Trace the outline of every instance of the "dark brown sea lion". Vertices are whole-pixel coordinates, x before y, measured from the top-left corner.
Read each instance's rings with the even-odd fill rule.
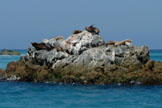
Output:
[[[80,30],[75,30],[73,33],[73,34],[77,34],[83,32]]]
[[[34,46],[36,49],[37,50],[52,50],[54,47],[50,45],[51,46],[48,46],[44,43],[39,43],[33,42],[31,43],[33,47]]]
[[[92,24],[91,26],[84,27],[86,28],[84,29],[91,33],[99,34],[100,32],[101,31],[97,28],[95,26],[94,28]]]

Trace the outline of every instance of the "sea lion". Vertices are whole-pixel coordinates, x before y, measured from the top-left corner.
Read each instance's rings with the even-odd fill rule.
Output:
[[[83,32],[80,30],[75,30],[73,33],[73,34],[77,34]]]
[[[128,39],[118,42],[119,41],[110,41],[105,44],[108,45],[116,45],[114,46],[123,45],[128,45],[129,46],[130,45],[132,41]]]
[[[56,39],[56,41],[60,40],[64,40],[64,37],[62,36],[58,36],[54,38]]]
[[[58,47],[57,49],[58,53],[59,51],[63,51],[63,48],[62,47]]]
[[[84,27],[86,28],[84,29],[91,33],[99,34],[100,32],[101,31],[97,28],[95,26],[94,28],[92,24],[91,26]]]
[[[50,45],[51,46],[48,46],[44,43],[39,43],[33,42],[31,43],[33,47],[34,46],[36,49],[37,50],[52,50],[54,47]]]
[[[132,41],[128,39],[118,42],[115,43],[116,47],[118,45],[126,45],[126,43],[131,43]]]
[[[110,41],[106,43],[107,47],[109,45],[115,45],[116,41]]]

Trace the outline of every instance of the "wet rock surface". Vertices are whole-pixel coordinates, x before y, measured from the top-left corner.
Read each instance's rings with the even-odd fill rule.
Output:
[[[150,61],[149,50],[147,46],[143,46],[139,47],[132,45],[131,41],[127,40],[128,41],[115,42],[115,44],[106,44],[99,34],[92,33],[87,31],[80,31],[75,33],[65,40],[62,36],[58,36],[50,39],[44,39],[39,43],[45,45],[42,49],[39,46],[39,50],[31,44],[28,50],[28,55],[24,56],[17,62],[12,62],[8,64],[6,69],[5,74],[6,79],[10,80],[21,81],[44,82],[55,82],[70,83],[93,84],[111,84],[115,83],[128,84],[162,84],[162,63],[158,62]],[[46,50],[45,48],[50,46],[51,49]]]

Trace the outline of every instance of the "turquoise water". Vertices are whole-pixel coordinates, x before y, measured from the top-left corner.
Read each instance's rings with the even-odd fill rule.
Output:
[[[20,56],[16,55],[13,56],[9,55],[0,55],[0,68],[5,69],[7,64],[12,61],[14,61],[19,60],[21,56],[25,55],[27,52],[27,50],[15,50],[18,51],[22,54]],[[1,49],[0,52],[2,51]]]
[[[0,82],[0,108],[162,108],[162,86],[146,86],[138,85],[134,86],[114,85],[104,85],[100,86],[96,85],[70,85],[54,84],[38,83],[16,82]],[[1,68],[5,68],[7,63],[14,60],[18,60],[21,56],[0,56],[0,66]],[[162,61],[162,50],[151,50],[151,59],[153,59],[157,61]],[[20,50],[23,56],[27,51],[25,50]]]
[[[151,50],[150,53],[151,59],[155,60],[156,61],[162,61],[162,50]]]
[[[51,84],[27,83],[23,83],[1,82],[0,85],[0,108],[162,108],[162,86],[117,86],[113,85],[99,86],[87,86],[81,85],[83,86],[61,85]]]

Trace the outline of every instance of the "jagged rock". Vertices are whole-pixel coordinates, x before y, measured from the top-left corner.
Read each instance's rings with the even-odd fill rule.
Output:
[[[53,69],[59,71],[63,70],[67,70],[70,68],[68,67],[73,67],[75,68],[71,70],[71,68],[69,71],[75,72],[78,71],[82,72],[83,71],[91,71],[95,69],[95,68],[106,67],[109,65],[115,65],[119,66],[128,67],[136,65],[139,65],[139,68],[149,60],[149,51],[147,47],[146,46],[142,47],[137,47],[131,46],[133,47],[128,48],[128,46],[124,46],[110,47],[101,46],[99,47],[91,48],[83,52],[82,54],[68,57],[58,61],[57,62],[53,64]],[[77,66],[82,67],[82,70],[77,70],[79,69],[74,67],[79,67]],[[142,58],[144,59],[139,59],[139,57]],[[144,51],[146,52],[143,52]],[[141,55],[138,55],[139,54]],[[58,69],[60,70],[57,70]]]
[[[0,52],[0,55],[20,55],[21,53],[17,51],[4,49]]]
[[[63,36],[59,36],[52,38],[48,40],[49,39],[44,39],[43,38],[42,43],[46,43],[45,44],[53,46],[54,48],[61,47],[63,48],[65,45],[65,41]]]
[[[75,55],[80,54],[85,51],[91,48],[99,46],[104,45],[104,40],[98,35],[93,35],[93,34],[86,31],[83,31],[83,32],[76,34],[74,34],[71,36],[66,40],[61,36],[58,36],[54,38],[48,39],[50,40],[46,39],[42,40],[41,44],[42,43],[46,43],[44,44],[50,45],[54,47],[54,49],[50,51],[44,50],[36,50],[36,48],[32,45],[31,44],[28,50],[28,57],[25,58],[34,58],[37,62],[42,64],[46,64],[50,63],[50,64],[54,63],[58,60],[65,58],[71,55]],[[59,50],[60,49],[62,50]]]
[[[66,42],[67,43],[65,47],[66,47],[66,48],[70,53],[74,55],[79,54],[80,54],[84,51],[90,48],[97,47],[103,45],[104,45],[104,41],[99,35],[90,33],[91,32],[83,31],[82,32],[78,34],[74,34],[67,39]]]

